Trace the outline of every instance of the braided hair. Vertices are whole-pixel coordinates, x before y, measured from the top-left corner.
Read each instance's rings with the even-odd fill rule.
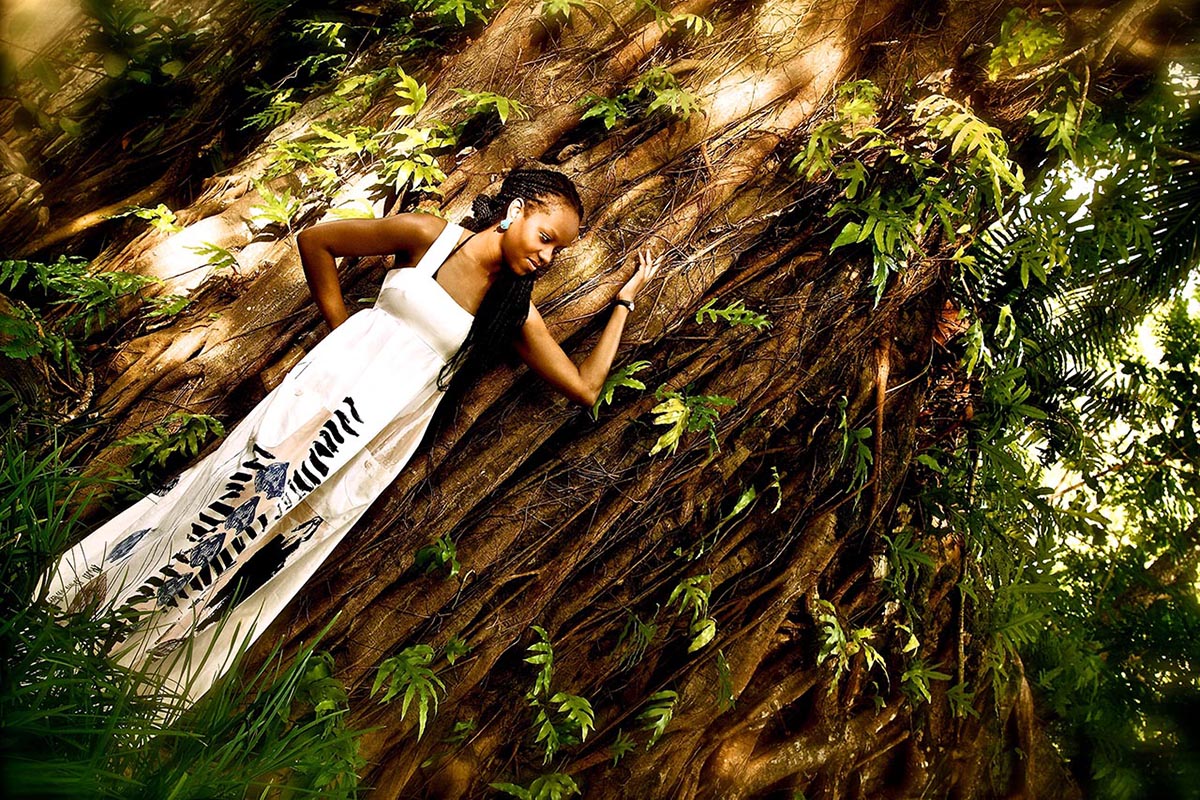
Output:
[[[499,272],[483,298],[467,335],[458,351],[443,367],[438,378],[438,388],[444,392],[451,386],[451,379],[469,381],[498,360],[526,320],[535,274],[519,276],[506,267]],[[569,178],[556,171],[540,169],[520,169],[509,172],[495,196],[479,194],[473,202],[472,215],[461,222],[464,227],[478,233],[499,222],[513,200],[520,199],[526,204],[546,208],[554,201],[562,202],[575,211],[581,221],[583,217],[583,207],[576,188]]]

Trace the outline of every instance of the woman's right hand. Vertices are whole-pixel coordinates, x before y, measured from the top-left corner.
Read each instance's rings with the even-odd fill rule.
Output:
[[[649,247],[643,246],[636,254],[638,265],[637,269],[617,294],[617,299],[630,302],[634,302],[637,296],[645,284],[651,280],[657,272],[660,265],[658,261],[653,255]]]

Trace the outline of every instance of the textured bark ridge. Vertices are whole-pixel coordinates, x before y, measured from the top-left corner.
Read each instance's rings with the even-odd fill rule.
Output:
[[[649,423],[654,393],[622,390],[598,420],[555,397],[522,368],[498,367],[477,387],[263,639],[297,645],[331,624],[325,639],[352,694],[352,723],[374,728],[363,740],[364,780],[379,798],[483,796],[492,780],[528,781],[543,770],[526,698],[535,670],[523,661],[535,623],[548,631],[555,653],[554,689],[587,696],[596,708],[597,730],[552,765],[576,778],[587,797],[678,798],[823,797],[1078,797],[1041,729],[1023,678],[994,696],[953,588],[964,566],[958,541],[930,537],[921,543],[937,565],[923,585],[921,657],[975,686],[979,718],[953,716],[945,682],[932,682],[933,702],[914,705],[900,690],[902,620],[881,586],[880,534],[890,531],[923,423],[920,416],[955,358],[936,342],[952,272],[945,258],[910,265],[875,304],[863,259],[829,253],[828,192],[798,180],[787,166],[842,80],[868,77],[889,92],[924,83],[964,100],[1019,140],[1025,101],[986,83],[978,58],[1007,8],[999,2],[918,3],[883,0],[781,0],[769,3],[689,1],[669,9],[711,19],[712,36],[687,36],[659,25],[641,4],[602,0],[575,9],[568,24],[546,22],[529,2],[506,3],[483,30],[422,73],[430,100],[411,125],[463,117],[455,87],[495,91],[525,103],[531,112],[447,163],[440,210],[454,220],[506,169],[530,161],[553,165],[576,178],[588,209],[588,231],[538,284],[534,299],[568,352],[584,352],[600,329],[613,293],[632,268],[625,256],[645,242],[666,260],[665,275],[639,303],[617,365],[646,359],[646,385],[733,398],[710,440],[689,433],[675,454],[647,455],[661,430]],[[170,326],[127,340],[98,372],[94,410],[109,422],[91,448],[185,408],[235,421],[323,334],[305,287],[291,237],[250,225],[267,144],[180,209],[182,234],[146,233],[105,250],[98,265],[162,278],[155,292],[192,294],[196,306]],[[442,647],[456,637],[474,648],[453,666],[438,662],[447,689],[437,716],[419,741],[414,716],[367,697],[377,664],[412,643]],[[685,119],[651,114],[606,132],[576,102],[587,93],[613,96],[652,64],[672,71],[704,108]],[[873,628],[891,680],[857,660],[841,677],[819,659],[818,598],[832,602],[843,625]],[[667,600],[681,579],[709,574],[715,639],[689,654],[688,618]],[[849,466],[839,466],[836,403],[844,396],[849,420],[873,428],[874,463],[865,486],[849,491]],[[696,310],[709,299],[740,300],[772,321],[766,330],[695,322]],[[443,535],[456,542],[461,578],[416,574],[413,552]],[[676,691],[673,719],[652,748],[639,716],[651,694]],[[373,296],[383,260],[366,258],[343,273],[348,297]],[[237,273],[218,276],[188,246],[217,243],[238,255]],[[658,629],[639,661],[622,631],[634,616]],[[316,98],[269,138],[284,141],[326,112]],[[385,91],[359,123],[388,127],[397,99]],[[609,748],[620,730],[638,744],[615,765]],[[37,188],[15,177],[4,182],[5,197],[32,197]],[[1122,36],[1136,36],[1146,8],[1129,7]],[[297,216],[296,227],[317,221],[326,205],[312,201]],[[342,165],[345,185],[365,181],[369,165]],[[477,723],[467,740],[446,743],[456,721]],[[1074,3],[1079,18],[1109,25],[1107,13]],[[738,498],[752,486],[758,501],[727,519]],[[128,459],[112,447],[94,460],[97,465]],[[737,702],[721,704],[722,681]]]

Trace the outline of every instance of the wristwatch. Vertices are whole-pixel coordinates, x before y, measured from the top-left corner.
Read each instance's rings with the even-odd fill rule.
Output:
[[[614,300],[614,305],[618,305],[626,307],[631,314],[635,309],[635,302],[618,298]]]

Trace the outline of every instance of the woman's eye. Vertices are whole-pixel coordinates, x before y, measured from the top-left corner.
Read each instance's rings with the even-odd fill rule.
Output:
[[[543,233],[543,234],[540,235],[540,238],[543,243],[549,243],[550,239],[547,235]]]

